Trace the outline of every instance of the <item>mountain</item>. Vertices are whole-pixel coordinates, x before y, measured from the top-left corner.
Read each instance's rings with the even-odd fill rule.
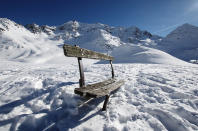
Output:
[[[60,40],[60,39],[64,40],[64,43],[77,44],[81,45],[83,47],[97,50],[102,49],[98,51],[106,51],[111,50],[115,47],[122,45],[123,41],[125,43],[130,43],[144,45],[148,45],[148,43],[151,45],[156,45],[155,40],[157,40],[161,38],[162,37],[157,36],[153,36],[152,34],[147,31],[141,31],[139,28],[135,27],[124,28],[122,27],[113,27],[99,23],[94,24],[90,24],[82,23],[75,21],[70,21],[56,27],[42,26],[39,26],[35,24],[32,24],[26,25],[26,28],[30,30],[31,32],[35,33],[39,33],[43,32],[49,34],[51,39],[54,40]],[[47,27],[47,32],[45,28],[45,27]]]
[[[160,47],[165,49],[169,46],[158,42],[164,41],[162,37],[154,36],[148,32],[142,31],[136,27],[125,28],[121,27],[112,27],[102,24],[86,24],[75,21],[71,21],[59,26],[40,26],[36,24],[32,24],[24,26],[18,24],[8,19],[0,18],[0,131],[41,131],[96,131],[135,131],[198,131],[198,91],[197,86],[198,76],[198,66],[183,61],[174,57],[167,53],[156,48]],[[77,58],[64,57],[62,46],[64,43],[71,44],[77,44],[81,47],[84,47],[105,53],[109,53],[115,57],[114,63],[121,63],[113,65],[116,79],[124,79],[125,83],[121,88],[111,95],[107,110],[102,113],[103,97],[89,101],[75,94],[74,90],[79,87],[79,72]],[[109,64],[89,64],[91,60],[83,59],[83,64],[88,64],[84,66],[86,85],[93,84],[111,78],[111,68]],[[172,47],[178,48],[173,43]],[[180,31],[176,36],[180,35]]]
[[[178,58],[186,61],[195,60],[197,60],[198,58],[198,27],[189,24],[185,24],[181,26],[180,26],[173,31],[164,38],[159,44],[161,49]]]
[[[78,45],[83,48],[94,50],[98,52],[107,53],[112,55],[116,57],[114,62],[121,63],[139,63],[176,64],[182,61],[164,52],[157,49],[152,49],[157,47],[162,38],[158,36],[153,35],[147,31],[143,31],[136,27],[131,27],[127,28],[121,27],[114,27],[99,23],[94,24],[90,24],[82,23],[75,21],[70,21],[58,26],[48,26],[46,25],[40,26],[36,24],[27,24],[25,27],[5,18],[0,18],[0,27],[1,31],[0,38],[0,58],[5,59],[24,62],[45,63],[61,63],[65,60],[69,60],[69,58],[64,58],[62,50],[62,45],[66,43],[73,45]]]
[[[16,23],[8,19],[4,18],[0,18],[0,28],[4,31],[1,31],[0,36],[0,59],[4,59],[17,61],[26,62],[37,62],[35,63],[45,62],[58,56],[62,55],[62,50],[55,44],[59,42],[60,41],[53,41],[49,39],[47,35],[43,33],[37,34],[35,34],[31,32],[23,26]]]

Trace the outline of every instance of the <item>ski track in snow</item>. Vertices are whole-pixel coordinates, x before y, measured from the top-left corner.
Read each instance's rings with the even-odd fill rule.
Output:
[[[107,111],[103,113],[101,110],[104,98],[95,99],[83,107],[77,108],[77,104],[83,100],[79,96],[74,94],[74,88],[78,87],[79,74],[77,65],[69,63],[63,65],[50,64],[36,65],[25,63],[2,61],[0,65],[0,130],[4,131],[7,130],[59,130],[63,131],[67,130],[74,131],[82,130],[87,131],[95,130],[114,131],[120,131],[143,130],[147,131],[152,130],[156,131],[167,130],[176,130],[180,131],[193,130],[198,130],[198,83],[198,67],[151,64],[116,64],[114,65],[116,77],[120,79],[125,79],[125,85],[120,88],[116,93],[111,96]],[[103,64],[93,64],[85,66],[85,72],[86,84],[88,84],[104,80],[111,76],[110,71],[110,66]]]

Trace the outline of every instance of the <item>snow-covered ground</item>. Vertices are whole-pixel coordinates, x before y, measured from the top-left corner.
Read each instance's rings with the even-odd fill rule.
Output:
[[[151,130],[157,131],[166,130],[175,131],[198,130],[198,65],[187,63],[159,49],[167,51],[170,47],[181,48],[177,36],[180,36],[177,30],[164,39],[158,36],[154,36],[146,31],[142,31],[136,27],[125,28],[119,27],[111,27],[100,23],[94,24],[86,24],[75,21],[71,21],[59,26],[48,26],[28,25],[25,27],[5,18],[0,18],[0,131],[15,130],[20,131],[53,130],[67,131],[65,130],[94,131],[127,131],[142,130],[146,131]],[[101,52],[110,54],[115,57],[114,66],[117,79],[124,79],[125,83],[116,93],[111,96],[107,112],[101,112],[104,98],[95,99],[91,101],[86,105],[79,107],[79,104],[85,101],[79,96],[74,94],[74,88],[78,88],[79,75],[77,62],[76,58],[68,58],[64,56],[62,46],[64,43],[73,44],[77,44],[82,47]],[[83,59],[85,74],[86,84],[96,83],[111,77],[110,64],[93,64],[99,62],[96,61]],[[191,30],[188,34],[191,37],[181,35],[181,42],[184,38],[193,39],[189,45],[181,44],[189,47],[194,46],[188,52],[189,55],[185,55],[190,60],[196,61],[197,45],[197,36],[193,32],[198,31],[198,29],[189,25],[185,25],[177,29],[182,31]],[[170,40],[177,41],[173,46]],[[184,52],[184,55],[186,50],[179,50],[179,53]],[[162,42],[160,46],[158,42]]]
[[[1,60],[0,67],[0,131],[13,130],[26,130],[30,131],[41,130],[58,130],[62,131],[71,130],[87,131],[96,130],[113,131],[152,130],[156,131],[165,130],[175,130],[179,131],[194,130],[198,130],[198,72],[198,66],[194,66],[190,65],[186,66],[158,64],[115,64],[114,66],[117,79],[125,79],[125,83],[116,93],[111,96],[107,111],[103,113],[101,110],[104,98],[95,99],[86,105],[78,108],[78,104],[83,100],[79,96],[74,94],[74,88],[78,87],[79,72],[78,71],[77,61],[75,58],[73,62],[65,62],[65,64],[43,64],[21,63]],[[104,80],[111,76],[109,64],[89,64],[85,61],[85,69],[86,83],[92,83]]]

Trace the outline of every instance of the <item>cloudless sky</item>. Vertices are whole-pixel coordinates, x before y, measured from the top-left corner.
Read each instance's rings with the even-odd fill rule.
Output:
[[[167,35],[167,34],[178,26],[185,23],[189,23],[198,26],[198,0],[0,0],[0,17],[5,17],[15,21],[16,22],[23,25],[31,23],[35,23],[41,25],[45,24],[50,25],[60,25],[68,21],[72,20],[76,20],[80,22],[89,23],[100,23],[107,24],[113,26],[122,26],[127,27],[132,26],[136,26],[143,30],[148,30],[149,32],[163,36]]]

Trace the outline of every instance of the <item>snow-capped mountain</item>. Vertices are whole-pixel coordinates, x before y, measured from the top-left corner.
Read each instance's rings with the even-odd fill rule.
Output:
[[[1,59],[5,59],[21,61],[36,62],[36,63],[53,61],[60,62],[65,58],[62,52],[62,45],[66,43],[74,45],[78,45],[81,47],[86,48],[100,52],[110,54],[116,57],[115,62],[120,63],[156,63],[173,64],[177,64],[181,62],[180,60],[164,52],[157,49],[153,49],[152,47],[156,48],[158,44],[162,38],[158,36],[153,35],[147,31],[142,31],[136,27],[123,28],[125,27],[113,27],[99,23],[94,24],[90,24],[82,23],[75,21],[70,21],[59,26],[40,26],[36,24],[29,24],[25,26],[25,27],[5,18],[1,18],[0,21],[1,34],[0,37],[0,54]]]
[[[124,28],[122,27],[113,27],[106,25],[98,23],[94,24],[90,24],[82,23],[75,21],[70,21],[62,25],[55,27],[43,26],[39,26],[35,24],[32,24],[26,25],[26,28],[30,30],[31,32],[35,33],[39,33],[43,32],[49,34],[51,39],[54,40],[60,40],[60,39],[64,40],[64,43],[77,44],[81,45],[82,47],[99,50],[100,51],[112,50],[115,47],[122,45],[123,41],[125,43],[130,43],[144,45],[156,45],[155,41],[160,39],[160,37],[158,36],[154,36],[150,33],[147,31],[141,31],[139,28],[135,27]]]
[[[96,24],[88,24],[82,23],[75,21],[69,21],[69,22],[62,24],[64,25],[56,26],[50,26],[44,25],[40,26],[36,24],[29,24],[25,25],[26,28],[34,34],[45,33],[48,35],[51,35],[51,38],[58,39],[64,39],[66,43],[67,42],[72,42],[77,40],[74,39],[81,39],[81,36],[85,37],[87,33],[89,37],[91,33],[92,34],[101,34],[103,38],[104,37],[108,37],[109,34],[110,36],[109,37],[113,37],[110,39],[117,39],[114,37],[117,37],[121,41],[127,43],[132,43],[139,44],[143,43],[143,41],[147,39],[156,40],[161,38],[158,36],[154,36],[150,33],[147,31],[141,31],[139,28],[135,27],[124,28],[122,27],[113,27],[106,25],[98,23]],[[18,27],[19,26],[24,27],[21,25],[19,25],[14,22],[9,20],[5,18],[1,18],[1,26],[4,26],[0,29],[3,31],[7,30],[9,27],[13,28],[13,25],[12,27],[8,26],[13,24]],[[118,43],[116,42],[115,46]],[[95,37],[91,38],[94,39]]]
[[[177,57],[183,60],[188,61],[193,60],[197,60],[198,58],[198,27],[189,24],[185,24],[177,28],[168,35],[161,41],[160,45],[163,50],[171,54],[172,55]]]
[[[198,76],[198,66],[184,62],[158,49],[169,47],[167,43],[157,44],[162,38],[141,30],[136,27],[125,28],[117,27],[112,27],[101,24],[88,24],[71,21],[59,26],[41,26],[34,24],[23,26],[16,23],[8,19],[0,18],[0,131],[27,131],[37,130],[50,131],[82,131],[94,131],[97,129],[99,131],[134,131],[138,130],[145,131],[191,131],[198,130]],[[119,64],[114,64],[115,75],[116,79],[124,79],[125,83],[116,93],[111,95],[107,111],[101,112],[103,98],[94,99],[79,107],[79,103],[85,103],[84,99],[74,93],[74,89],[79,87],[79,71],[76,58],[68,58],[63,55],[62,44],[72,44],[76,44],[82,47],[106,53],[111,53],[115,58],[114,63],[121,63]],[[90,60],[84,59],[82,64],[87,64],[84,68],[86,84],[91,84],[111,78],[110,64],[90,64]],[[179,36],[183,29],[172,38],[174,43],[176,41],[175,37]],[[174,44],[171,46],[179,48],[179,42],[178,45]],[[195,48],[191,42],[189,47]],[[192,39],[197,40],[193,36]]]
[[[55,57],[62,55],[62,50],[55,44],[60,41],[51,41],[45,33],[35,34],[26,29],[25,27],[14,22],[8,19],[2,18],[0,20],[0,28],[3,30],[0,35],[0,57],[1,59],[5,59],[19,61],[41,62],[44,62]]]
[[[54,26],[51,27],[51,26],[44,25],[40,26],[36,24],[28,24],[24,26],[33,33],[39,33],[43,32],[49,35],[50,35],[54,32],[52,31],[55,31],[56,27]]]

